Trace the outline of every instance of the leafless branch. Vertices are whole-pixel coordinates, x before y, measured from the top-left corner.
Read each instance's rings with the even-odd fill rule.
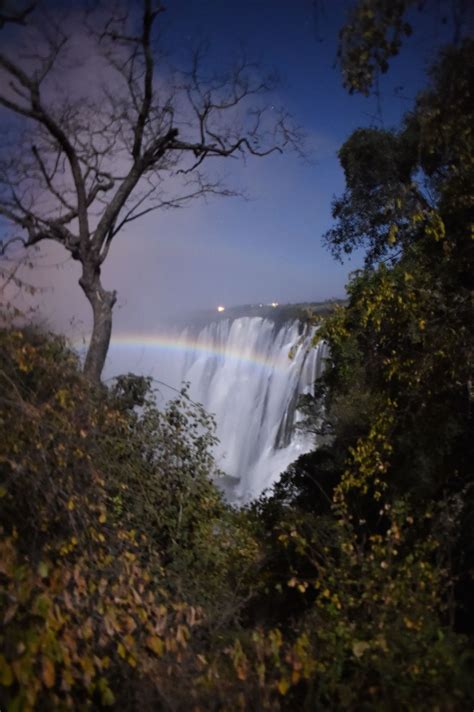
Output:
[[[36,5],[36,2],[31,2],[22,9],[18,9],[16,8],[9,11],[8,9],[4,7],[0,8],[0,29],[4,27],[7,23],[15,24],[24,25],[28,17],[33,11]]]
[[[127,225],[158,209],[177,208],[199,197],[236,195],[236,191],[203,173],[219,159],[269,156],[288,147],[298,150],[300,135],[285,112],[278,112],[271,100],[277,77],[261,72],[260,67],[243,56],[226,71],[208,71],[204,46],[193,53],[188,71],[181,66],[162,72],[156,40],[159,19],[165,10],[159,0],[141,0],[139,6],[129,0],[117,0],[115,11],[106,2],[95,17],[89,16],[87,38],[95,65],[103,68],[108,82],[94,81],[94,72],[87,74],[90,87],[77,96],[73,85],[58,92],[55,88],[73,52],[74,41],[60,28],[27,41],[28,52],[0,50],[0,108],[14,117],[15,145],[5,141],[0,148],[0,217],[20,229],[22,244],[28,247],[46,239],[61,243],[82,266],[81,286],[94,309],[94,329],[85,369],[96,379],[100,374],[110,338],[111,314],[116,294],[103,289],[99,273],[115,236]],[[33,26],[34,2],[9,20]],[[0,24],[6,21],[0,12]]]

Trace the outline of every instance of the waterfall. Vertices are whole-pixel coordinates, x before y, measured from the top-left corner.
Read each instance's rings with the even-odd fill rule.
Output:
[[[235,319],[222,318],[199,327],[190,326],[171,336],[149,339],[149,349],[142,342],[140,369],[177,388],[184,381],[190,382],[190,397],[203,404],[207,411],[215,415],[219,442],[215,454],[218,466],[225,474],[220,483],[229,499],[237,503],[246,503],[272,485],[291,462],[314,447],[313,437],[293,428],[298,419],[297,402],[299,394],[312,391],[314,382],[322,373],[327,347],[322,343],[315,348],[310,344],[316,330],[295,319],[277,324],[272,319],[256,316],[243,316]],[[116,344],[111,353],[116,353]]]

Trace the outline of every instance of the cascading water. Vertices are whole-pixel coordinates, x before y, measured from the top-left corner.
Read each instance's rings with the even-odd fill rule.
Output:
[[[315,380],[321,375],[326,354],[324,342],[312,349],[311,342],[315,330],[294,319],[277,325],[272,319],[255,316],[246,316],[232,319],[221,319],[200,327],[189,327],[171,337],[149,339],[149,345],[158,347],[158,351],[142,347],[140,370],[174,387],[180,387],[183,381],[190,381],[190,396],[216,416],[219,444],[215,453],[218,466],[226,474],[221,483],[230,501],[242,503],[250,500],[272,485],[291,462],[315,445],[312,437],[295,429],[294,424],[298,419],[297,402],[299,394],[312,391]]]

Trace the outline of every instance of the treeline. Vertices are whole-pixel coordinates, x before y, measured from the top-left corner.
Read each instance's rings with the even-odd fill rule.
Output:
[[[291,466],[274,490],[246,510],[236,511],[224,503],[211,478],[219,476],[209,451],[214,439],[212,420],[184,392],[164,410],[157,409],[150,379],[122,376],[112,387],[96,389],[82,376],[76,357],[60,339],[31,330],[2,329],[0,356],[0,706],[10,712],[71,709],[164,710],[455,710],[468,708],[474,699],[473,678],[472,570],[474,565],[473,418],[473,116],[472,93],[473,41],[443,53],[425,90],[398,131],[358,130],[339,152],[348,187],[334,205],[335,226],[325,238],[337,257],[363,245],[367,254],[366,267],[349,284],[349,301],[323,321],[317,337],[327,339],[332,357],[314,399],[304,399],[305,426],[318,435],[320,447]]]
[[[275,621],[286,620],[309,637],[315,669],[311,685],[293,693],[293,709],[462,709],[473,696],[473,678],[474,460],[474,366],[473,107],[472,99],[474,43],[470,40],[444,51],[431,71],[430,86],[421,94],[399,130],[357,129],[339,151],[346,180],[346,192],[333,203],[334,226],[324,238],[337,258],[363,247],[366,252],[366,266],[348,284],[349,303],[323,322],[316,338],[328,341],[332,358],[314,396],[303,399],[304,426],[320,438],[321,447],[292,464],[272,493],[254,509],[272,554],[266,576],[280,593],[271,597]]]

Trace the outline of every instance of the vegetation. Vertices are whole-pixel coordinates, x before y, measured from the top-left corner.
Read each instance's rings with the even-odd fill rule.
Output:
[[[346,175],[346,192],[334,202],[335,223],[325,239],[337,257],[364,246],[367,266],[349,283],[348,302],[325,315],[317,336],[328,341],[331,361],[313,399],[305,398],[305,426],[318,435],[320,446],[293,464],[272,491],[246,510],[236,511],[224,503],[213,481],[219,477],[209,449],[214,437],[212,420],[183,392],[163,411],[157,409],[149,379],[128,375],[98,390],[81,374],[77,359],[59,338],[5,326],[0,333],[0,621],[0,707],[13,711],[70,709],[170,710],[453,710],[469,708],[474,700],[472,599],[474,558],[473,403],[473,119],[471,98],[474,43],[470,39],[444,52],[432,70],[431,81],[398,131],[359,129],[343,145],[339,155]]]
[[[212,672],[203,653],[212,650],[211,640],[216,630],[233,620],[254,563],[256,544],[235,513],[225,506],[210,479],[214,467],[208,448],[213,439],[211,422],[184,392],[161,413],[156,409],[146,379],[122,377],[110,391],[94,392],[80,371],[77,360],[59,339],[17,330],[4,330],[1,334],[1,491],[2,522],[0,550],[1,607],[0,659],[1,703],[7,710],[99,708],[116,704],[119,709],[154,708],[176,709],[181,695],[187,700],[201,677]],[[192,654],[188,645],[193,635]]]
[[[314,399],[305,398],[306,427],[322,436],[324,445],[293,465],[275,488],[275,493],[256,508],[257,519],[266,523],[265,531],[280,531],[276,544],[272,538],[273,563],[272,585],[282,587],[276,616],[290,615],[312,639],[313,660],[321,672],[298,705],[319,703],[324,709],[456,709],[474,694],[467,681],[472,674],[473,514],[472,372],[474,351],[473,286],[473,119],[470,92],[474,43],[470,40],[444,52],[431,74],[431,86],[421,94],[400,132],[360,128],[344,145],[339,153],[346,177],[346,193],[333,204],[335,223],[325,239],[337,257],[363,245],[367,253],[366,266],[349,284],[349,303],[324,321],[317,338],[327,340],[332,358]],[[294,599],[288,598],[287,585],[301,594]]]

